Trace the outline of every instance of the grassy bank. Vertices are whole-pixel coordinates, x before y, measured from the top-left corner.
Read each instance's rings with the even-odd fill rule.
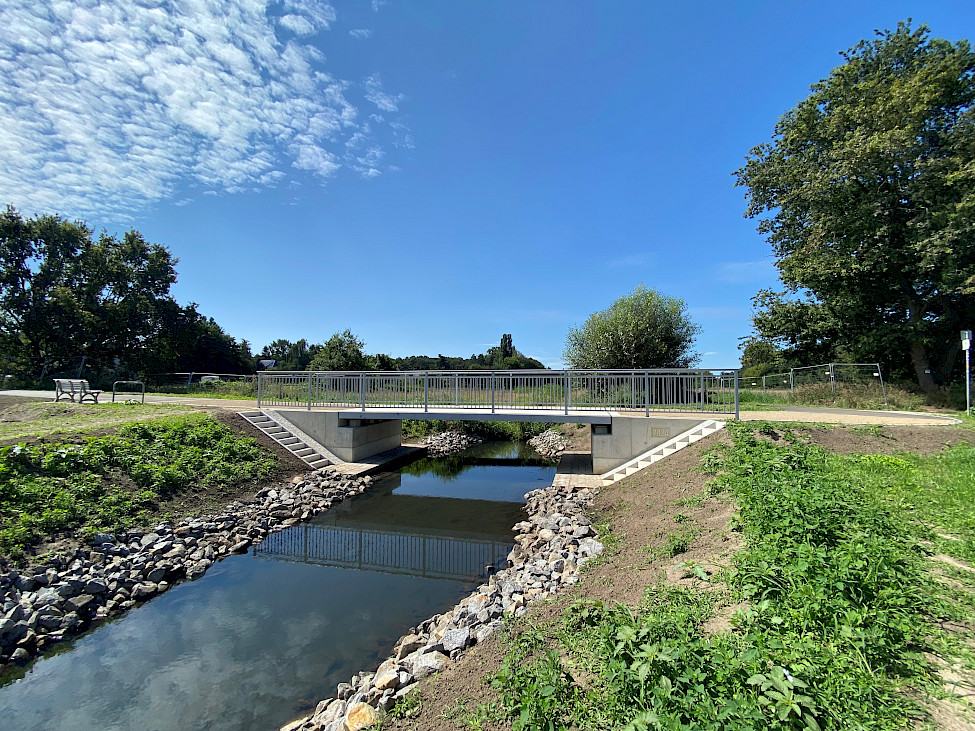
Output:
[[[73,442],[24,443],[0,447],[0,553],[14,560],[21,558],[30,546],[55,539],[122,529],[151,519],[158,511],[160,503],[185,491],[205,491],[267,477],[277,462],[252,439],[240,437],[208,415],[193,413],[122,424],[113,434],[88,437]]]
[[[937,553],[963,560],[975,559],[975,448],[962,444],[935,456],[837,455],[808,444],[789,429],[753,422],[732,425],[733,443],[705,454],[702,467],[714,473],[709,493],[733,499],[740,509],[734,523],[745,543],[728,569],[712,574],[692,562],[682,568],[695,582],[652,584],[638,607],[579,600],[554,621],[511,627],[506,658],[492,680],[499,699],[467,715],[471,727],[501,723],[515,729],[890,729],[911,727],[925,717],[925,697],[946,695],[937,673],[939,656],[957,661],[955,672],[972,671],[971,632],[965,622],[972,616],[975,575],[963,563],[927,560]]]
[[[158,404],[78,404],[59,402],[22,400],[4,405],[0,413],[0,442],[45,437],[52,435],[89,432],[112,429],[120,425],[140,420],[188,413],[192,410],[188,407]]]

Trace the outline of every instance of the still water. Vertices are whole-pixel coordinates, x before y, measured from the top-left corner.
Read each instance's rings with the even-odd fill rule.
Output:
[[[536,454],[515,443],[488,443],[449,458],[419,461],[377,482],[369,492],[341,504],[308,523],[274,534],[246,555],[231,557],[213,566],[201,580],[180,584],[139,608],[75,641],[66,652],[38,660],[24,677],[0,688],[0,725],[6,731],[35,729],[47,731],[227,729],[268,731],[307,711],[355,672],[373,669],[409,627],[452,606],[487,576],[486,567],[505,558],[512,544],[511,527],[520,520],[524,492],[551,484],[554,468],[538,461]]]

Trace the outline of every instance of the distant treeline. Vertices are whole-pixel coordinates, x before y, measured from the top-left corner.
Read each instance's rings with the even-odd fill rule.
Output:
[[[434,356],[418,355],[395,358],[383,353],[369,354],[364,353],[364,343],[349,330],[335,334],[322,344],[310,343],[304,339],[294,342],[283,339],[276,340],[265,347],[255,359],[255,370],[284,370],[293,371],[316,370],[339,371],[372,370],[393,371],[428,370],[490,370],[541,369],[546,368],[542,363],[521,353],[514,347],[511,333],[502,335],[499,345],[488,349],[486,353],[472,355],[468,358],[438,354]]]
[[[198,312],[196,303],[178,304],[169,291],[177,276],[176,260],[166,247],[148,242],[134,229],[119,237],[102,232],[98,235],[86,224],[48,215],[26,218],[10,206],[0,213],[0,374],[3,386],[51,387],[52,377],[82,377],[103,388],[118,380],[191,372],[247,375],[269,367],[282,370],[345,370],[488,369],[544,368],[543,364],[516,351],[510,334],[503,335],[499,346],[469,358],[442,356],[393,358],[385,354],[365,354],[363,342],[347,329],[323,342],[276,340],[255,356],[248,341],[230,336],[214,319]]]

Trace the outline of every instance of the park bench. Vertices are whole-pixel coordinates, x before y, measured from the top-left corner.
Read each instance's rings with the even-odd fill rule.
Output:
[[[88,381],[81,379],[53,379],[56,387],[56,401],[60,401],[61,397],[68,396],[74,403],[76,394],[78,397],[78,403],[82,403],[86,397],[91,398],[93,403],[98,403],[98,396],[103,392],[100,390],[94,390],[90,389]]]

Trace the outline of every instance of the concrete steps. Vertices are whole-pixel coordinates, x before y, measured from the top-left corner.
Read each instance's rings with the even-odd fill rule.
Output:
[[[725,427],[725,422],[713,420],[708,420],[685,432],[606,473],[600,476],[602,486],[610,485],[645,468],[687,446]]]
[[[238,412],[240,416],[281,445],[313,469],[321,469],[334,463],[276,422],[273,418],[263,411],[247,411],[245,412]]]

